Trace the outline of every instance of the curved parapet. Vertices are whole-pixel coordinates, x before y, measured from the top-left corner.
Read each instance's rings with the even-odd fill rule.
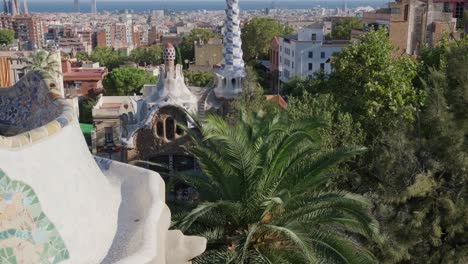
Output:
[[[157,173],[139,168],[94,157],[90,154],[73,111],[57,93],[55,81],[50,79],[47,75],[39,72],[30,72],[13,87],[0,89],[0,168],[3,172],[0,180],[0,263],[14,263],[13,256],[29,257],[27,263],[174,263],[167,260],[170,214],[164,199],[164,183]],[[180,254],[188,257],[181,262],[186,262],[200,251],[199,244],[191,254],[189,242],[187,246],[180,246],[184,251]],[[25,217],[33,220],[26,231],[22,230]],[[29,247],[17,240],[29,238],[34,242]],[[44,245],[58,245],[55,251]]]
[[[45,73],[37,72],[30,72],[12,87],[0,89],[0,146],[15,148],[32,143],[43,138],[56,133],[75,119],[73,107],[66,103],[66,100],[61,97],[61,92],[57,89],[58,84]]]

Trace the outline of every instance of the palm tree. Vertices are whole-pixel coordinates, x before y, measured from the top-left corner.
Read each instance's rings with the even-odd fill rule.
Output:
[[[54,54],[50,52],[48,52],[44,50],[39,50],[35,52],[30,54],[29,58],[26,62],[27,67],[23,67],[29,71],[42,71],[48,73],[53,76],[57,74],[61,74],[62,73],[58,70],[60,66],[58,61],[54,58]]]
[[[316,129],[321,126],[316,122],[299,122],[291,124],[281,113],[269,117],[261,111],[252,114],[242,113],[233,125],[218,116],[209,116],[197,127],[201,133],[194,133],[186,129],[196,143],[189,150],[199,161],[203,173],[186,173],[177,177],[199,190],[201,202],[189,212],[182,215],[174,215],[173,226],[190,234],[205,236],[208,240],[208,248],[204,255],[194,260],[194,263],[347,263],[377,263],[375,257],[365,248],[364,243],[370,240],[379,241],[378,224],[370,213],[371,204],[364,197],[342,191],[329,191],[325,186],[332,176],[329,169],[341,161],[364,151],[363,148],[345,149],[331,153],[322,153]]]

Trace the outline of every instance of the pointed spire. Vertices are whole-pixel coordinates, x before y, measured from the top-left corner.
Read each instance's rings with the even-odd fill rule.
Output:
[[[30,14],[29,13],[28,7],[27,0],[24,0],[23,2],[24,14],[26,15]]]
[[[243,53],[241,47],[242,42],[241,39],[240,21],[239,16],[240,12],[239,7],[239,0],[226,0],[227,5],[226,12],[226,18],[224,32],[224,39],[223,60],[221,68],[221,71],[235,73],[236,77],[245,77],[244,68]]]
[[[12,16],[14,16],[18,14],[17,11],[16,0],[12,0],[11,3],[11,9],[10,11]]]
[[[239,4],[239,0],[226,0],[226,17],[225,26],[223,32],[224,36],[223,37],[224,41],[223,56],[221,67],[217,74],[218,78],[218,84],[214,91],[218,98],[232,99],[238,96],[242,89],[242,80],[245,76],[245,71],[243,58],[240,23],[239,14],[240,16]]]
[[[3,7],[5,15],[6,14],[10,13],[9,12],[8,4],[7,0],[3,0],[4,6]]]

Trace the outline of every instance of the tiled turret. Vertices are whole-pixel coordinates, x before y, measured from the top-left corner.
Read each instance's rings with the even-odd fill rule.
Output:
[[[221,67],[218,73],[218,85],[215,89],[216,96],[219,98],[231,99],[237,96],[241,91],[242,80],[245,76],[245,71],[243,58],[240,23],[239,14],[240,16],[239,4],[238,0],[226,0],[227,7],[226,8],[226,20],[223,33],[224,35],[224,40],[223,59]]]

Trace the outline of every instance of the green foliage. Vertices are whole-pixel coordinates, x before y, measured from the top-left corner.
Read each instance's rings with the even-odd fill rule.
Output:
[[[61,66],[59,62],[54,58],[54,54],[46,51],[44,50],[39,50],[35,52],[30,54],[29,58],[25,61],[26,65],[24,69],[26,69],[30,71],[42,71],[54,76],[59,73],[61,72],[59,71]]]
[[[260,109],[268,115],[276,114],[281,110],[276,103],[267,101],[262,87],[259,83],[258,75],[254,68],[250,66],[246,66],[246,76],[243,80],[242,86],[243,90],[240,96],[238,96],[235,100],[231,102],[229,108],[233,110],[226,117],[233,122],[239,118],[239,114],[242,110],[250,112],[258,111]]]
[[[285,94],[292,96],[302,96],[305,92],[312,94],[322,93],[326,91],[327,85],[327,80],[328,76],[327,76],[322,72],[318,72],[314,74],[313,78],[307,78],[299,76],[295,76],[290,79],[288,83],[285,83],[283,87]]]
[[[84,99],[79,102],[79,121],[80,123],[91,124],[93,123],[92,111],[93,107],[97,104],[96,100],[90,99]]]
[[[183,67],[184,63],[183,62],[180,48],[176,47],[175,50],[176,48],[176,64],[182,65]]]
[[[363,24],[358,18],[354,17],[350,18],[341,18],[333,25],[331,34],[327,37],[331,39],[345,40],[349,40],[351,37],[351,31],[354,30],[362,30],[363,28]]]
[[[194,60],[194,43],[195,41],[199,41],[201,40],[206,43],[210,38],[215,38],[219,37],[218,35],[213,32],[209,30],[196,28],[197,29],[193,29],[189,35],[184,37],[181,43],[177,46],[180,51],[181,57],[181,61],[187,60],[192,61]]]
[[[331,95],[327,94],[321,94],[313,95],[306,92],[299,97],[290,97],[287,111],[290,118],[295,121],[306,120],[319,120],[324,126],[318,130],[322,140],[322,148],[329,150],[334,150],[343,147],[352,147],[359,146],[364,144],[365,134],[359,123],[354,121],[352,115],[341,111],[340,107],[335,101]]]
[[[7,45],[12,44],[15,36],[15,32],[13,30],[5,29],[0,29],[0,45]]]
[[[369,240],[379,240],[377,221],[370,215],[370,202],[361,196],[337,190],[329,191],[324,184],[334,177],[326,172],[334,165],[363,151],[363,148],[344,148],[331,152],[321,151],[317,129],[320,125],[313,120],[292,122],[280,113],[267,115],[262,111],[257,112],[242,112],[232,124],[217,116],[209,116],[199,125],[200,137],[197,133],[192,135],[195,145],[188,150],[197,158],[203,171],[202,175],[192,173],[184,175],[180,178],[200,191],[202,202],[186,215],[175,219],[174,227],[179,228],[187,233],[204,236],[209,239],[208,248],[205,254],[193,261],[195,263],[378,263],[373,255],[363,246],[363,242]]]
[[[127,59],[125,55],[118,51],[114,51],[113,49],[109,48],[96,48],[92,53],[90,57],[89,57],[92,61],[101,63],[99,64],[106,67],[107,67],[109,71],[111,71],[116,68],[117,68],[124,63]]]
[[[401,116],[408,120],[412,120],[415,111],[421,102],[422,94],[413,87],[413,81],[417,73],[417,63],[409,56],[396,57],[392,56],[393,47],[390,43],[385,29],[368,33],[362,36],[356,44],[349,46],[336,56],[332,63],[333,72],[329,75],[329,91],[343,108],[344,111],[351,113],[356,120],[361,123],[366,130],[377,130],[394,125],[392,121]]]
[[[198,87],[205,87],[212,88],[209,86],[212,86],[214,82],[214,77],[213,73],[209,72],[201,72],[185,71],[184,73],[185,79],[186,77],[188,81],[188,85]]]
[[[323,139],[323,148],[333,150],[341,146],[365,145],[370,149],[367,153],[334,168],[334,172],[344,176],[329,183],[329,188],[338,188],[371,196],[374,204],[373,213],[379,220],[384,239],[383,245],[367,245],[382,263],[418,264],[447,263],[466,263],[468,259],[468,205],[467,174],[468,161],[467,148],[468,130],[468,47],[466,39],[451,42],[447,39],[438,44],[436,48],[423,50],[418,64],[408,57],[396,58],[391,55],[392,49],[384,32],[372,32],[367,34],[357,43],[348,48],[334,60],[335,71],[323,81],[325,89],[308,80],[293,80],[288,91],[299,96],[290,98],[288,112],[292,119],[320,117],[331,129],[323,128],[319,132]]]
[[[156,78],[151,74],[139,69],[131,67],[125,67],[121,68],[115,69],[106,76],[103,81],[103,87],[104,85],[106,95],[113,95],[117,96],[126,95],[131,95],[135,93],[139,93],[144,84],[156,83]]]
[[[269,49],[272,39],[276,36],[292,34],[293,30],[280,24],[277,20],[271,18],[261,17],[255,17],[244,26],[242,30],[242,47],[244,54],[244,60],[249,61],[255,60],[258,56],[259,59],[264,59],[268,58],[268,53]]]
[[[76,57],[77,61],[86,61],[90,60],[90,55],[88,53],[84,52],[77,52]]]
[[[129,59],[134,62],[141,66],[153,65],[153,66],[161,64],[163,62],[162,57],[163,50],[162,50],[161,46],[157,45],[153,45],[155,46],[145,47],[140,47],[133,50],[130,54]]]

